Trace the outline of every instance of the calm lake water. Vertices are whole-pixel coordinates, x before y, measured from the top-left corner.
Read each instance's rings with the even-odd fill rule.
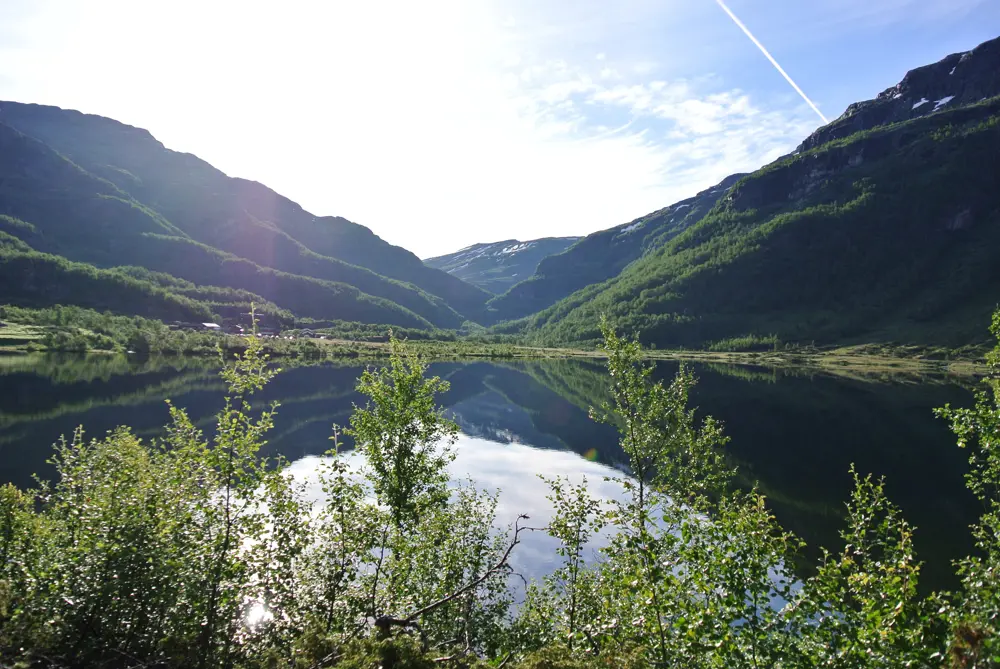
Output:
[[[886,476],[887,492],[917,527],[915,543],[925,564],[925,586],[952,587],[951,561],[972,549],[967,526],[977,518],[977,506],[963,485],[967,455],[957,448],[946,424],[932,415],[932,408],[945,405],[970,406],[974,381],[889,377],[873,380],[758,369],[695,366],[700,381],[691,399],[701,415],[710,414],[723,421],[731,442],[727,447],[745,484],[758,483],[782,524],[808,542],[807,556],[815,556],[822,545],[836,550],[851,482],[849,467],[853,462],[859,472]],[[541,360],[502,362],[445,362],[433,364],[430,371],[452,382],[442,401],[463,430],[452,471],[456,478],[471,477],[479,487],[500,491],[500,521],[528,512],[539,526],[548,514],[545,485],[534,475],[587,475],[596,494],[609,498],[619,493],[615,484],[603,482],[623,461],[613,428],[590,421],[586,408],[604,400],[605,376],[600,362]],[[53,442],[82,425],[92,437],[125,423],[141,436],[155,438],[168,418],[165,398],[188,410],[195,423],[209,431],[225,387],[212,367],[199,360],[138,362],[120,358],[0,357],[0,481],[29,487],[34,476],[51,477],[48,460]],[[353,390],[360,365],[324,365],[289,369],[278,375],[254,403],[261,407],[275,400],[282,404],[266,452],[286,456],[296,474],[306,478],[330,446],[331,424],[347,424],[354,403],[363,401]],[[522,550],[517,561],[543,572],[547,546],[539,542]],[[657,373],[670,377],[677,365],[663,363]]]

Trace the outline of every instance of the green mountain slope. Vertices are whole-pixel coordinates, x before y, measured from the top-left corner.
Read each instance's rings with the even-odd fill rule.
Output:
[[[742,175],[734,175],[706,191],[634,221],[589,235],[563,252],[543,258],[533,275],[490,301],[488,319],[492,322],[517,319],[541,311],[585,286],[605,281],[617,275],[628,265],[652,250],[658,248],[685,229],[703,218],[719,199]]]
[[[641,332],[647,342],[670,346],[695,346],[745,335],[777,335],[792,341],[848,342],[870,340],[959,345],[980,340],[981,324],[1000,296],[995,287],[993,239],[998,202],[994,96],[1000,95],[1000,38],[907,73],[901,82],[868,101],[852,104],[841,117],[809,136],[794,153],[745,178],[735,175],[704,194],[726,193],[681,224],[668,227],[679,204],[631,224],[589,236],[564,253],[544,259],[533,277],[489,302],[494,320],[523,319],[498,326],[498,332],[529,332],[536,340],[547,343],[592,341],[598,336],[594,324],[601,313],[612,315],[624,326]],[[635,226],[656,230],[639,243],[622,234]]]
[[[234,253],[225,253],[201,243],[153,208],[141,203],[110,180],[92,174],[44,144],[0,122],[0,212],[33,223],[32,233],[24,239],[36,250],[103,267],[130,264],[165,272],[191,281],[254,291],[302,315],[328,319],[346,319],[414,326],[458,327],[464,319],[442,299],[413,285],[384,277],[368,269],[315,253],[283,231],[270,226],[259,226],[268,233],[266,247],[254,245],[261,237],[233,235]],[[224,219],[212,218],[207,209],[199,229],[227,228]],[[108,176],[128,180],[121,171],[104,170]],[[247,260],[247,256],[266,257],[266,266]],[[274,266],[290,268],[289,272],[275,271]],[[23,230],[12,233],[21,237],[27,233]]]
[[[580,237],[541,238],[525,242],[517,240],[475,244],[453,253],[423,260],[428,266],[445,271],[467,282],[494,293],[502,293],[518,282],[532,276],[541,261],[551,255],[561,253],[581,239]]]
[[[624,328],[640,332],[643,339],[664,346],[692,346],[746,334],[776,334],[783,340],[829,343],[874,340],[959,346],[982,339],[981,330],[1000,297],[1000,146],[1000,97],[966,106],[938,105],[936,111],[902,122],[862,131],[792,155],[739,181],[704,219],[604,284],[591,285],[527,321],[527,329],[543,341],[578,341],[596,338],[596,318],[606,312]]]
[[[164,215],[194,239],[276,269],[295,272],[294,260],[270,256],[277,242],[284,234],[315,253],[371,270],[386,277],[413,284],[446,301],[460,311],[476,310],[490,295],[447,274],[427,267],[412,253],[383,241],[368,229],[339,217],[316,217],[293,202],[256,182],[230,177],[195,156],[167,149],[148,132],[110,119],[47,106],[0,102],[0,121],[42,141],[95,174],[111,180],[125,192]]]
[[[90,265],[72,262],[60,257],[37,252],[19,240],[0,231],[0,303],[10,303],[33,307],[72,303],[95,309],[128,313],[166,320],[205,321],[212,319],[212,311],[205,303],[170,291],[154,284],[115,270],[98,269]]]

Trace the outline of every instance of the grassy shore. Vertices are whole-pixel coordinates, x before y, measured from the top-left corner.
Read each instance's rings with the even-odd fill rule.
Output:
[[[989,372],[985,362],[970,360],[939,360],[916,358],[905,358],[845,352],[836,350],[794,354],[785,353],[709,352],[686,351],[670,352],[658,352],[654,358],[688,361],[709,364],[720,364],[763,367],[777,369],[785,368],[809,370],[814,372],[861,378],[886,375],[982,377]]]
[[[870,346],[800,352],[714,352],[692,351],[645,351],[646,358],[657,360],[670,360],[775,368],[798,368],[842,375],[891,373],[898,374],[980,376],[987,374],[985,361],[968,359],[950,360],[928,358],[918,355],[903,356],[897,348],[892,355],[886,354],[884,349],[873,350]],[[593,349],[537,347],[464,341],[454,342],[411,342],[411,347],[432,358],[449,358],[602,359],[607,356],[601,351]],[[357,342],[346,340],[329,340],[318,342],[330,350],[331,355],[352,355],[376,357],[388,355],[388,344],[381,342]]]
[[[42,339],[45,333],[45,328],[38,326],[15,323],[8,323],[0,327],[0,350],[26,350],[29,345]]]
[[[974,358],[972,352],[962,351],[958,357],[943,351],[872,344],[821,350],[806,349],[747,352],[646,350],[645,355],[650,359],[772,368],[794,368],[846,376],[897,375],[948,375],[972,377],[985,375],[987,369],[984,360]],[[605,353],[597,349],[540,347],[475,340],[441,341],[410,341],[411,348],[432,359],[602,359]],[[336,359],[377,359],[389,356],[389,343],[343,339],[294,339],[273,338],[264,340],[268,355],[277,358]],[[7,322],[0,330],[0,352],[17,353],[60,350],[44,347],[46,327]],[[228,353],[242,347],[240,337],[220,336],[216,339]],[[217,355],[214,346],[206,346],[197,352],[182,354],[198,356]]]

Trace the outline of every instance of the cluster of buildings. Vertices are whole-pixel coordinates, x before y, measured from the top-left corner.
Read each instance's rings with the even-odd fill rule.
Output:
[[[201,323],[176,321],[167,325],[172,330],[195,331],[221,333],[237,335],[242,335],[246,333],[245,328],[237,323],[229,323],[221,325],[213,322]],[[280,332],[277,328],[257,326],[257,335],[264,337],[270,337],[279,336]]]

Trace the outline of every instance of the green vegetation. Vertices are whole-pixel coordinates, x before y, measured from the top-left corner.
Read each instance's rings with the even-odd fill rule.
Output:
[[[973,531],[979,552],[959,562],[960,590],[922,595],[918,589],[921,567],[913,548],[911,527],[887,498],[883,483],[855,472],[842,551],[824,554],[811,575],[797,580],[788,569],[800,555],[801,541],[778,525],[757,489],[739,490],[724,450],[727,439],[711,417],[698,422],[687,401],[695,377],[683,368],[671,382],[655,380],[638,343],[621,337],[603,323],[611,399],[593,415],[616,426],[634,477],[618,479],[623,497],[599,504],[582,483],[549,479],[554,518],[543,530],[554,539],[560,564],[551,575],[527,585],[518,607],[512,608],[511,558],[530,531],[526,515],[509,528],[494,527],[497,498],[468,484],[445,486],[449,450],[434,443],[455,433],[434,399],[447,390],[402,343],[393,340],[390,366],[363,376],[357,388],[369,399],[350,419],[360,452],[342,454],[336,439],[320,475],[325,498],[313,507],[280,461],[268,462],[259,455],[278,407],[254,408],[250,400],[276,373],[255,336],[221,373],[229,391],[212,439],[205,438],[182,408],[173,407],[165,438],[147,444],[125,428],[87,442],[80,433],[56,448],[57,481],[34,490],[0,487],[0,661],[50,666],[353,667],[504,666],[526,668],[650,667],[990,667],[1000,661],[1000,443],[1000,344],[990,358],[994,372],[971,410],[941,409],[970,458],[969,487],[985,508]],[[597,561],[588,560],[587,541],[598,533],[608,538]],[[1000,339],[1000,312],[992,329]]]
[[[227,336],[209,332],[172,329],[161,321],[134,316],[122,316],[107,312],[99,312],[81,307],[57,305],[46,309],[29,309],[20,307],[0,306],[0,321],[10,323],[7,327],[0,330],[0,347],[4,344],[3,334],[9,329],[15,330],[8,346],[27,343],[27,349],[82,353],[89,351],[132,352],[143,358],[160,355],[216,356],[221,348],[227,355],[245,350],[245,338],[236,336]],[[267,339],[261,345],[268,355],[299,357],[316,359],[324,357],[325,351],[314,342],[279,339]],[[30,341],[21,342],[17,334],[25,332],[25,328],[30,328]],[[256,306],[251,303],[246,308],[253,310]]]
[[[166,354],[173,353],[203,354],[216,351],[217,338],[204,333],[173,331],[160,321],[138,317],[119,316],[108,312],[103,313],[75,306],[58,306],[39,310],[8,306],[0,306],[0,320],[33,326],[38,334],[37,343],[49,350],[82,352],[97,350],[118,351],[131,350],[148,355],[156,353]]]
[[[698,194],[693,198],[680,202],[621,226],[588,235],[566,251],[542,259],[534,275],[509,289],[489,302],[488,321],[493,323],[521,318],[542,311],[586,286],[601,283],[621,273],[624,268],[644,255],[665,244],[685,229],[701,220],[742,174],[728,177],[715,187]]]
[[[39,309],[0,305],[0,321],[6,325],[0,329],[0,348],[23,351],[41,350],[82,353],[87,351],[130,352],[143,357],[162,355],[215,356],[220,348],[228,354],[241,352],[246,346],[241,336],[173,328],[161,321],[135,316],[125,316],[74,306],[56,306]],[[304,327],[283,330],[281,336],[265,338],[262,344],[264,351],[270,356],[311,360],[347,358],[388,358],[391,354],[390,338],[392,333],[405,340],[413,336],[412,346],[424,356],[435,358],[483,357],[487,358],[544,357],[559,354],[504,343],[487,334],[474,339],[459,339],[457,332],[399,328],[389,325],[375,325],[352,322],[305,322],[298,325],[331,326],[312,330],[313,337],[302,337]],[[227,321],[244,322],[256,303],[213,305],[227,310]],[[257,315],[279,325],[291,316],[266,304]],[[175,281],[160,275],[154,279],[175,287]],[[140,276],[151,275],[148,271],[129,268],[129,277],[134,270]]]
[[[316,217],[259,184],[228,177],[196,157],[169,151],[144,131],[106,119],[47,107],[0,102],[0,256],[1,302],[36,308],[67,304],[162,320],[216,320],[247,312],[251,302],[288,323],[326,322],[337,339],[348,323],[390,325],[410,331],[409,339],[478,337],[480,325],[494,325],[490,342],[595,348],[601,338],[595,324],[604,313],[623,331],[638,334],[645,345],[661,349],[757,349],[771,336],[783,346],[854,346],[865,344],[949,350],[989,345],[977,326],[995,308],[1000,279],[994,268],[1000,188],[994,158],[1000,147],[1000,97],[828,140],[806,143],[803,150],[748,175],[733,175],[713,188],[625,225],[590,235],[563,252],[542,258],[533,277],[496,296],[420,262],[415,256],[376,237],[370,230],[340,218]],[[431,260],[457,272],[465,261],[455,254]],[[491,260],[476,270],[495,288],[495,268]],[[513,255],[524,259],[548,242],[565,244],[568,240],[537,240],[534,248]],[[359,340],[384,337],[369,330]]]
[[[399,338],[411,341],[431,340],[443,342],[456,341],[460,334],[454,330],[425,329],[398,327],[389,327],[384,324],[361,323],[356,321],[317,321],[310,319],[300,319],[298,331],[309,329],[315,333],[335,339],[339,339],[363,342],[388,342],[390,328]]]
[[[329,322],[329,336],[370,341],[385,336],[367,327],[382,323],[409,330],[408,338],[480,339],[479,324],[495,324],[489,342],[595,348],[601,338],[595,324],[604,313],[623,331],[638,333],[644,344],[661,349],[754,349],[766,345],[744,337],[774,338],[784,347],[877,344],[945,350],[989,345],[977,325],[995,308],[1000,279],[994,270],[1000,185],[993,158],[1000,149],[1000,97],[837,138],[776,162],[748,176],[735,175],[703,193],[622,226],[597,233],[540,262],[534,276],[489,301],[487,292],[431,267],[345,219],[316,217],[259,184],[230,178],[195,157],[167,150],[147,133],[109,120],[46,107],[0,102],[0,279],[4,279],[0,302],[35,308],[67,304],[162,320],[216,320],[247,312],[252,302],[284,322]],[[344,329],[369,330],[358,337],[343,336]],[[457,271],[456,259],[435,259]]]
[[[373,320],[407,326],[430,327],[429,322],[409,309],[389,300],[364,293],[355,286],[340,282],[276,270],[188,239],[161,235],[144,235],[142,242],[132,248],[135,262],[145,267],[175,275],[201,285],[220,285],[253,291],[303,317],[319,318],[336,316],[342,319]],[[434,298],[425,294],[415,294],[414,289],[394,284],[400,291],[376,289],[414,307],[440,323],[451,325],[461,322],[461,318]]]
[[[999,287],[993,250],[997,249],[1000,183],[994,160],[1000,148],[1000,97],[983,102],[859,133],[784,159],[740,180],[709,214],[603,283],[591,284],[535,316],[497,329],[506,333],[524,332],[532,342],[550,344],[598,342],[598,316],[606,312],[617,326],[660,348],[696,348],[751,332],[773,334],[783,342],[825,345],[876,342],[954,347],[985,342],[978,327],[996,307]]]
[[[45,333],[43,329],[35,326],[19,323],[5,324],[0,329],[0,348],[21,347],[30,344],[35,344],[44,337]]]
[[[101,269],[87,263],[70,261],[62,256],[37,252],[19,239],[0,231],[0,277],[5,279],[1,300],[28,306],[47,306],[64,303],[170,320],[213,320],[213,313],[246,313],[251,302],[262,304],[262,310],[292,320],[291,312],[276,306],[267,298],[273,298],[305,316],[320,316],[334,312],[345,318],[369,319],[398,325],[431,327],[429,322],[395,303],[367,295],[352,286],[275,271],[223,253],[189,240],[153,235],[142,236],[145,251],[131,256],[144,265]],[[198,284],[158,270],[171,267],[181,276],[197,280]],[[248,291],[247,287],[259,290],[260,294]],[[448,323],[461,322],[455,316]]]
[[[458,328],[467,317],[478,315],[489,295],[484,291],[422,264],[413,254],[384,242],[367,229],[342,219],[316,217],[259,184],[229,177],[193,156],[167,150],[147,133],[111,120],[50,107],[0,102],[0,199],[6,219],[0,219],[0,231],[17,237],[37,251],[106,269],[123,264],[139,266],[206,286],[219,286],[252,292],[299,316],[420,327]]]
[[[169,320],[210,320],[213,314],[206,304],[172,292],[119,271],[98,269],[92,266],[69,261],[64,258],[35,252],[0,240],[0,301],[31,307],[44,307],[64,302],[97,309],[108,309]]]
[[[452,446],[458,434],[458,426],[444,416],[444,410],[435,406],[436,395],[447,392],[451,385],[438,378],[424,379],[425,365],[398,340],[393,338],[391,342],[391,356],[388,368],[365,370],[358,381],[358,390],[369,398],[368,406],[354,411],[349,432],[372,470],[371,481],[376,497],[388,510],[393,524],[398,528],[416,523],[431,510],[443,507],[448,499],[446,466],[453,460]]]
[[[722,340],[709,344],[706,350],[713,351],[746,351],[777,350],[780,346],[781,342],[776,335],[762,336],[752,334]]]

